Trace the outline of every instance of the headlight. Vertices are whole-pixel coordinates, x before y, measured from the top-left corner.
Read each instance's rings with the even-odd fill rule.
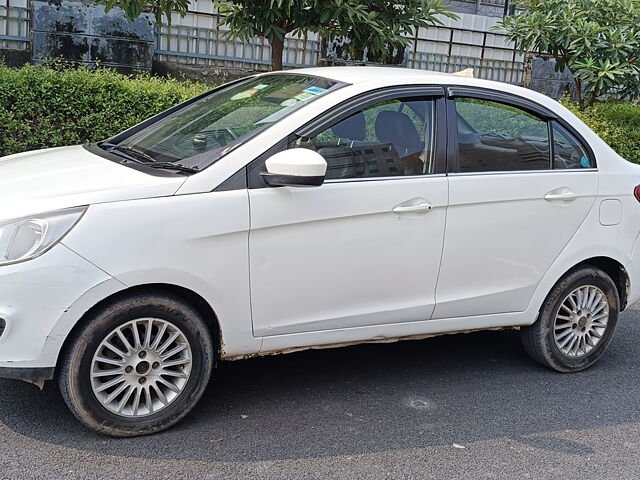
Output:
[[[0,266],[32,259],[42,254],[59,242],[78,221],[88,207],[78,207],[52,212],[44,213],[0,223]]]

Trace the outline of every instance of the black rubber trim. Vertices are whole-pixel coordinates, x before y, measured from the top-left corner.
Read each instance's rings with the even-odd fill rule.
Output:
[[[435,113],[436,119],[435,132],[435,154],[434,152],[435,165],[432,174],[446,174],[448,161],[447,155],[448,147],[448,122],[447,101],[445,97],[438,97],[435,101]]]
[[[518,107],[546,120],[554,120],[558,118],[558,115],[546,108],[530,100],[520,96],[483,88],[471,87],[463,87],[451,86],[447,88],[447,96],[451,98],[460,97],[474,98],[492,101]]]
[[[346,118],[353,113],[369,105],[390,99],[394,99],[404,97],[431,97],[444,96],[445,92],[444,87],[434,86],[407,85],[403,86],[387,87],[370,91],[354,97],[341,103],[318,117],[312,120],[294,132],[297,137],[313,137],[324,130]]]
[[[553,130],[553,126],[554,120],[546,121],[547,127],[547,133],[549,141],[549,170],[554,169],[555,148],[554,143]]]
[[[447,151],[446,155],[447,159],[447,174],[459,172],[459,162],[457,132],[458,127],[457,124],[457,113],[455,103],[456,102],[447,98],[446,103],[447,118],[446,116],[447,128]]]
[[[249,189],[265,188],[269,187],[261,173],[266,173],[265,163],[268,158],[276,153],[287,149],[289,143],[295,140],[296,136],[292,134],[281,140],[261,154],[248,164],[246,168],[247,180],[247,185]]]
[[[214,192],[227,191],[238,190],[242,190],[247,188],[247,178],[246,167],[243,167],[217,187],[213,190]]]
[[[324,182],[325,176],[299,176],[275,174],[263,172],[260,175],[269,186],[274,187],[288,186],[297,187],[316,187],[322,185]]]
[[[6,367],[0,367],[0,378],[31,381],[48,380],[54,379],[55,367],[36,367],[32,368]]]
[[[186,173],[172,170],[166,170],[149,167],[144,164],[133,161],[130,161],[118,155],[106,151],[94,143],[92,144],[83,145],[83,148],[89,152],[123,166],[129,168],[151,175],[159,177],[175,177],[177,173],[183,175]]]

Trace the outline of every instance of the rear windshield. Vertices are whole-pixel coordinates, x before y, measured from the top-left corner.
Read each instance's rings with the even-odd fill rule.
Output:
[[[176,111],[119,142],[119,146],[130,147],[158,162],[170,162],[200,169],[206,168],[237,146],[305,104],[339,86],[338,82],[312,76],[286,73],[262,76],[248,79],[213,92],[209,95]]]

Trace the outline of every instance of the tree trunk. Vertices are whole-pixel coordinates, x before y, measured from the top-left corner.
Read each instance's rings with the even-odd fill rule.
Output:
[[[574,81],[576,88],[576,99],[579,107],[582,111],[584,108],[584,102],[582,92],[582,83],[580,79],[574,77]]]
[[[284,40],[277,37],[275,37],[270,41],[271,47],[271,66],[273,71],[278,71],[283,69],[283,59],[282,61],[284,46]]]

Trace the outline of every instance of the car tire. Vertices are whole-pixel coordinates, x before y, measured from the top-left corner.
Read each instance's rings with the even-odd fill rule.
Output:
[[[126,437],[150,434],[166,429],[181,420],[196,404],[206,389],[214,363],[214,349],[210,332],[203,318],[191,305],[172,295],[143,293],[123,298],[100,307],[88,316],[72,338],[59,363],[58,383],[63,397],[73,414],[90,429],[113,436]]]
[[[540,364],[560,372],[576,372],[590,367],[603,354],[611,340],[617,323],[620,305],[620,299],[617,287],[609,275],[599,268],[591,267],[583,267],[570,272],[555,285],[544,301],[537,320],[533,325],[521,328],[521,337],[524,348],[531,357]]]

